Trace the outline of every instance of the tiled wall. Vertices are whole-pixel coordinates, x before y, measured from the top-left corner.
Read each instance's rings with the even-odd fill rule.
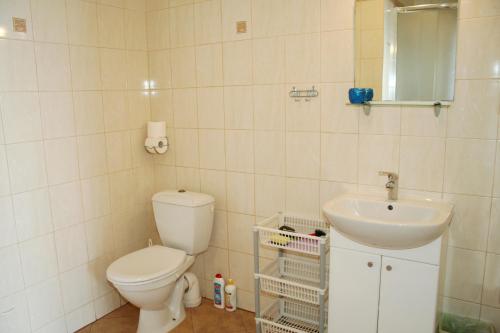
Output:
[[[148,65],[146,42],[145,6],[143,1],[107,0],[96,1],[64,0],[0,0],[0,273],[0,332],[72,332],[119,306],[121,297],[106,283],[105,268],[115,258],[143,246],[153,229],[150,199],[153,191],[152,160],[142,149],[145,122],[149,119],[149,97],[142,92]],[[12,33],[12,16],[27,18],[27,33]]]
[[[207,292],[214,272],[221,272],[236,279],[240,292],[240,305],[251,310],[253,293],[251,226],[258,220],[281,209],[319,216],[321,205],[335,194],[348,191],[379,192],[384,195],[384,179],[376,174],[381,169],[400,173],[401,194],[451,200],[457,207],[451,233],[444,293],[445,310],[496,321],[500,329],[500,146],[498,134],[498,117],[500,102],[500,14],[497,0],[461,0],[456,95],[454,106],[435,117],[432,108],[398,107],[374,107],[368,117],[359,108],[345,106],[347,89],[353,85],[353,0],[240,0],[172,1],[151,1],[147,12],[150,77],[157,89],[151,97],[152,118],[167,121],[173,149],[155,161],[155,183],[158,188],[179,187],[213,194],[217,201],[216,223],[210,248],[194,269],[206,279]],[[313,85],[319,89],[319,98],[297,102],[287,96],[292,86],[307,88]],[[248,33],[236,34],[236,21],[247,21]]]

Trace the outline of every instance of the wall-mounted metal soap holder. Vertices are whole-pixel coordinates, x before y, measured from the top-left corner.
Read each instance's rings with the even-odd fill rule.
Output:
[[[301,98],[304,98],[306,102],[309,102],[311,98],[317,97],[319,94],[318,89],[317,91],[314,85],[311,89],[300,90],[293,86],[289,93],[289,97],[294,98],[296,102],[300,101]]]

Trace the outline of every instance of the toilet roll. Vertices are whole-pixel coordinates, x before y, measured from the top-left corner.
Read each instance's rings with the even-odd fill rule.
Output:
[[[149,153],[154,154],[161,154],[165,153],[168,149],[168,140],[166,137],[162,138],[152,138],[148,137],[145,142],[145,148]]]
[[[166,123],[163,121],[155,122],[149,121],[147,127],[147,136],[150,138],[162,138],[166,137]]]

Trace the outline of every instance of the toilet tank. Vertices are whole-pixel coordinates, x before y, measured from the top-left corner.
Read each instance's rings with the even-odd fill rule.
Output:
[[[184,250],[187,254],[194,255],[201,253],[207,249],[211,235],[214,219],[214,209],[215,199],[211,196],[207,194],[192,192],[181,190],[175,191],[164,191],[155,194],[152,199],[156,225],[163,245],[174,248]]]

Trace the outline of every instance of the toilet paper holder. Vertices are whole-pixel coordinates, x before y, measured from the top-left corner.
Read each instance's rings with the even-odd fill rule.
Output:
[[[145,150],[149,153],[156,154],[165,154],[169,147],[168,139],[167,137],[163,137],[163,138],[154,139],[150,139],[156,141],[156,144],[149,144],[148,146],[148,138],[146,141],[144,146]]]

